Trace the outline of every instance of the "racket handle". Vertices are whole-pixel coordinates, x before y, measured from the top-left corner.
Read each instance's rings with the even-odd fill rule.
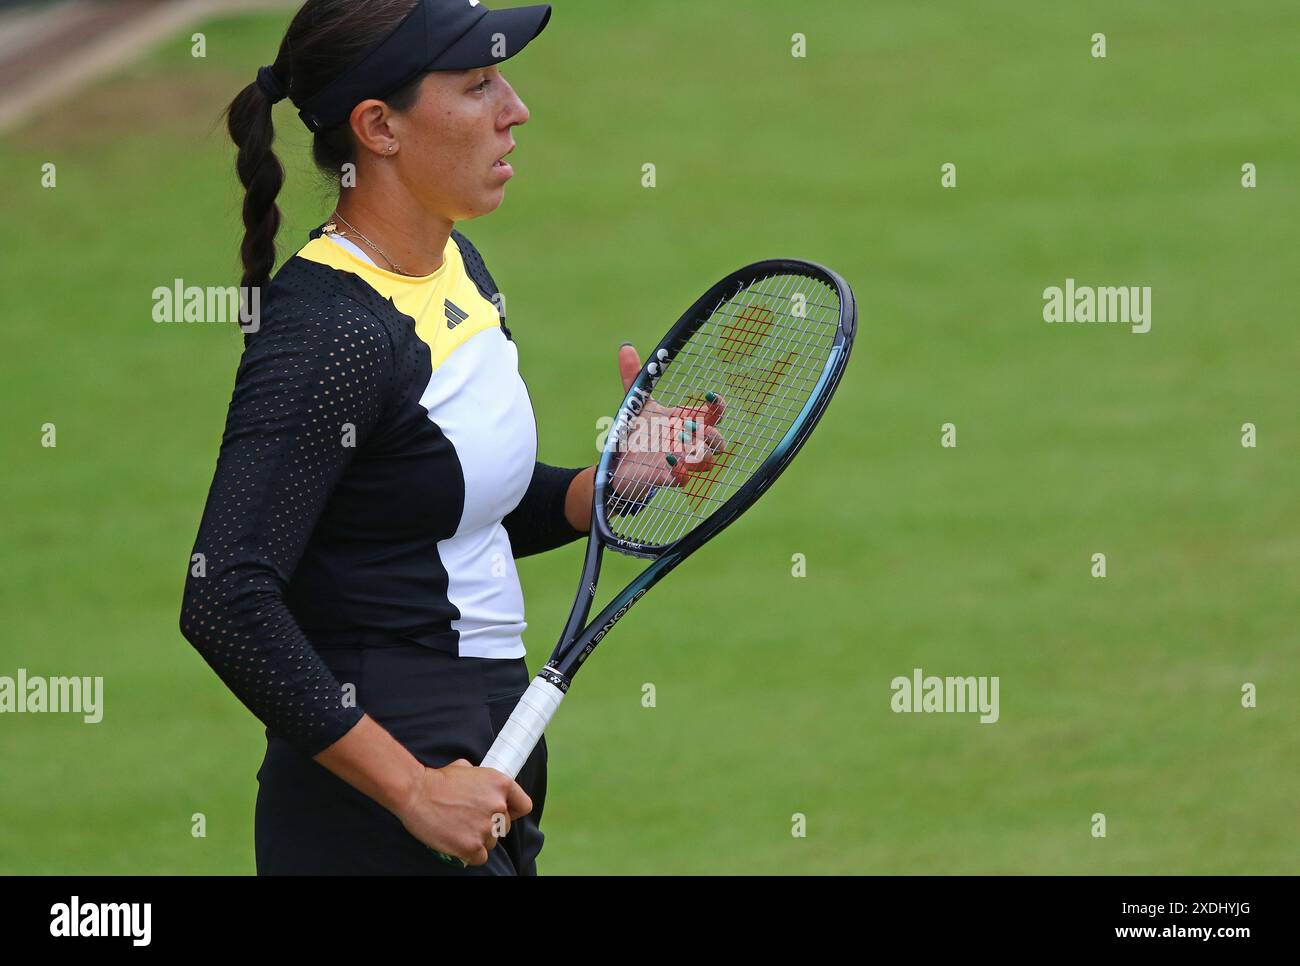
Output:
[[[564,695],[562,691],[538,675],[520,698],[508,721],[497,736],[482,763],[482,767],[489,767],[515,779],[535,747]],[[430,848],[438,858],[449,865],[465,869],[466,863],[458,858]]]
[[[514,780],[535,747],[564,696],[564,692],[539,675],[535,677],[518,702],[509,719],[498,735],[482,763],[482,767],[494,768]]]

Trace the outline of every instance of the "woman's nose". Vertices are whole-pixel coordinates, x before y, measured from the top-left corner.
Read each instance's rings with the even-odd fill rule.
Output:
[[[504,122],[508,125],[517,125],[525,123],[529,120],[530,113],[526,105],[511,86],[507,82],[508,96],[507,103],[502,115]]]

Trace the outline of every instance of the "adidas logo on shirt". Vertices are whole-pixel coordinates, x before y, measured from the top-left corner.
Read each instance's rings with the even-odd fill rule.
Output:
[[[453,329],[468,317],[468,313],[462,310],[448,299],[444,302],[448,328]]]

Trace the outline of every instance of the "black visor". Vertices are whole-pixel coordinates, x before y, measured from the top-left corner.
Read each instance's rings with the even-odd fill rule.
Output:
[[[385,97],[424,72],[465,70],[497,64],[515,55],[545,28],[552,10],[549,4],[490,10],[477,0],[421,0],[389,36],[366,53],[360,60],[311,97],[297,104],[300,116],[310,130],[320,131],[346,120],[354,107],[364,99]]]

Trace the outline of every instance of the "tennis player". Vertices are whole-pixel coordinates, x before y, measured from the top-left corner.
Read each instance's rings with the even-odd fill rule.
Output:
[[[497,209],[512,175],[513,131],[530,113],[496,65],[521,51],[548,24],[549,5],[490,10],[477,0],[309,0],[293,18],[274,62],[227,109],[244,196],[243,284],[262,292],[257,330],[248,331],[183,599],[180,630],[230,689],[266,725],[267,749],[260,771],[255,823],[256,868],[260,874],[534,874],[546,786],[546,748],[541,742],[516,780],[477,766],[530,680],[523,657],[524,606],[514,559],[573,542],[590,528],[594,468],[558,468],[537,462],[537,426],[496,285],[477,250],[453,225]],[[336,209],[271,279],[284,171],[273,151],[272,105],[287,96],[312,133],[315,164],[341,185]],[[642,433],[643,444],[623,456],[630,478],[668,487],[710,464],[721,439],[707,424],[699,434]],[[618,359],[626,390],[641,367],[635,350],[624,345]],[[468,862],[464,871],[438,859],[435,849]]]

